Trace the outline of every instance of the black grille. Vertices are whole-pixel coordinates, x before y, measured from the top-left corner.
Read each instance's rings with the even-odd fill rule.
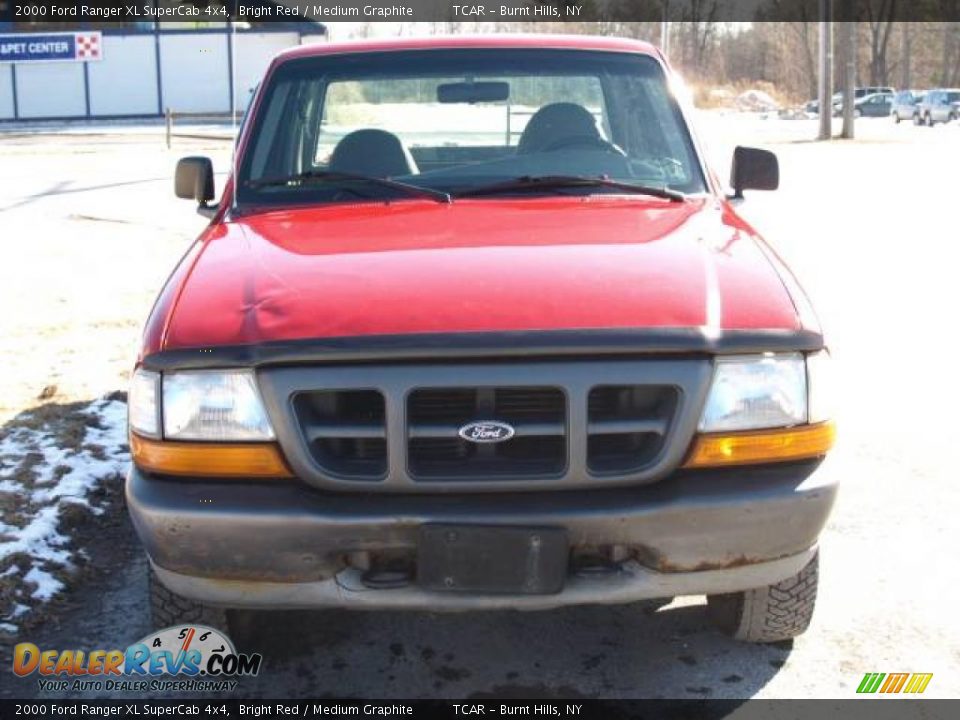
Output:
[[[298,394],[294,400],[294,408],[308,444],[312,458],[319,466],[332,475],[349,479],[374,481],[383,479],[387,471],[387,455],[385,405],[384,397],[380,392],[372,390],[349,390],[345,391],[321,391]]]
[[[581,489],[637,485],[658,481],[681,464],[692,439],[714,367],[709,358],[661,357],[437,363],[338,363],[264,368],[257,373],[263,395],[274,419],[278,440],[294,472],[306,482],[328,491],[404,493],[539,491],[547,489]],[[497,437],[497,425],[470,429],[471,441],[458,435],[469,423],[506,423],[515,431],[509,438]]]
[[[412,477],[428,480],[485,479],[528,479],[556,477],[565,471],[567,460],[566,398],[563,390],[547,387],[480,387],[476,388],[434,388],[413,390],[407,398],[408,469]],[[476,421],[497,421],[507,423],[515,429],[514,437],[499,443],[475,443],[460,438],[458,432],[465,424]]]
[[[678,395],[676,388],[664,386],[638,385],[613,385],[592,387],[588,397],[588,420],[587,465],[589,472],[596,474],[620,474],[642,470],[654,462],[663,448],[669,422],[676,410]]]

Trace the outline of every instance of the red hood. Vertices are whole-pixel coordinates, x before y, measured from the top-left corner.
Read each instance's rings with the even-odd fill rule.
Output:
[[[164,349],[311,338],[414,333],[604,328],[699,327],[708,329],[797,329],[801,326],[790,295],[760,243],[730,209],[709,199],[685,203],[608,196],[604,197],[507,200],[460,200],[448,205],[418,201],[283,210],[245,217],[212,227],[187,262],[194,262],[170,311],[163,345]]]

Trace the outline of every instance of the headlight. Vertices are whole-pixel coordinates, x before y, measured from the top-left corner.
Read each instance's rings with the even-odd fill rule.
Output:
[[[833,400],[834,396],[833,371],[831,356],[827,350],[809,355],[807,359],[808,413],[808,423],[818,423],[833,419],[834,404]]]
[[[128,421],[131,429],[142,435],[149,437],[159,437],[159,384],[160,378],[159,373],[138,369],[134,373],[128,395]]]
[[[806,423],[808,418],[807,397],[807,373],[803,354],[792,353],[718,358],[710,390],[699,426],[700,432],[720,432],[783,427]]]
[[[172,440],[249,441],[273,440],[275,436],[261,399],[254,375],[249,371],[199,371],[164,374],[162,383],[164,439]]]

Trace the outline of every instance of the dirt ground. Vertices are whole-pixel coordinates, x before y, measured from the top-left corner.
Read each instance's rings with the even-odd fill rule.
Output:
[[[822,540],[821,592],[813,627],[795,642],[763,647],[730,642],[707,625],[702,598],[682,598],[665,607],[576,608],[533,614],[503,612],[463,615],[412,613],[259,613],[243,639],[245,649],[265,654],[265,670],[240,688],[242,695],[397,697],[640,697],[701,698],[850,697],[865,672],[933,672],[926,696],[960,696],[960,626],[955,617],[960,498],[952,454],[960,386],[956,381],[957,190],[960,125],[920,128],[871,119],[858,120],[859,141],[812,144],[813,124],[709,113],[702,120],[703,134],[722,175],[734,144],[762,144],[780,154],[782,190],[751,195],[741,210],[774,244],[806,285],[823,320],[836,360],[840,442],[831,460],[845,472],[841,498]],[[30,420],[33,407],[67,423],[76,405],[125,388],[144,318],[164,278],[205,221],[172,194],[172,165],[181,154],[210,154],[219,172],[227,169],[228,149],[224,142],[180,140],[167,151],[157,127],[74,135],[0,134],[0,402],[0,439]],[[16,637],[47,647],[124,647],[148,631],[144,560],[126,517],[117,476],[103,480],[102,515],[80,518],[70,534],[86,559],[65,592]],[[19,681],[3,670],[0,697],[40,696],[35,679]],[[9,646],[0,643],[0,666],[9,667]]]

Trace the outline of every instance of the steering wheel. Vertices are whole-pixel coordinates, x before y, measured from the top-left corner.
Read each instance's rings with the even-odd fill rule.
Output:
[[[567,149],[579,148],[600,150],[625,157],[626,153],[620,148],[614,144],[594,135],[580,134],[576,135],[570,135],[561,137],[545,145],[540,152],[552,152]]]

